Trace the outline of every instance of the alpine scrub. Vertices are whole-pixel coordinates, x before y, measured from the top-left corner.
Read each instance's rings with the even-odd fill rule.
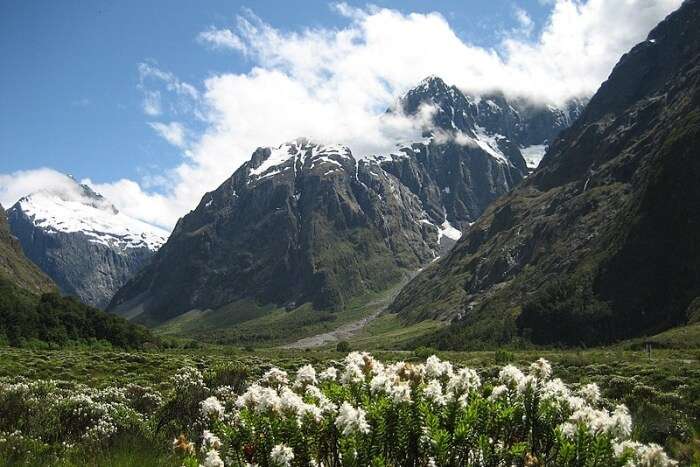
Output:
[[[131,384],[98,388],[57,380],[0,380],[0,465],[40,465],[44,466],[123,465],[205,467],[366,466],[676,466],[659,445],[638,443],[629,410],[602,398],[597,384],[568,386],[553,376],[551,364],[541,358],[524,370],[511,364],[487,371],[489,376],[430,355],[423,363],[382,363],[366,353],[355,352],[321,371],[306,363],[291,374],[274,366],[259,373],[260,377],[247,384],[238,366],[181,367],[166,384],[155,387]]]
[[[198,433],[190,429],[191,442],[183,434],[172,444],[187,467],[254,466],[264,467],[297,466],[545,466],[676,466],[659,445],[639,443],[631,439],[632,419],[625,405],[613,406],[601,399],[598,387],[593,383],[573,389],[552,376],[552,367],[544,358],[534,362],[526,373],[512,365],[506,365],[493,380],[483,380],[474,369],[454,367],[450,362],[431,356],[422,364],[400,362],[385,365],[367,353],[352,352],[348,355],[341,366],[328,368],[319,373],[310,365],[299,368],[293,381],[284,370],[272,368],[241,394],[220,387],[200,403],[199,418],[195,424],[203,430]]]

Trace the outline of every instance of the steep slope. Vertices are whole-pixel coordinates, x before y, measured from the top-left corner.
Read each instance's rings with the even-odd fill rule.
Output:
[[[57,288],[54,283],[34,264],[24,256],[20,245],[17,239],[12,236],[4,209],[0,205],[0,280],[5,280],[11,282],[16,286],[34,293],[43,293],[53,291]]]
[[[438,238],[436,229],[417,220],[425,217],[418,199],[392,176],[371,161],[357,162],[347,147],[318,145],[302,139],[274,148],[261,148],[218,189],[205,195],[197,208],[179,221],[171,237],[148,266],[115,296],[111,308],[148,323],[160,322],[192,309],[216,308],[245,297],[292,308],[311,301],[316,308],[340,309],[350,297],[369,291],[382,289],[434,257]]]
[[[685,322],[692,301],[700,294],[700,189],[700,159],[697,152],[700,138],[700,1],[689,0],[622,58],[575,124],[552,144],[538,169],[517,189],[495,202],[461,239],[450,254],[419,275],[399,295],[391,308],[408,321],[435,318],[453,322],[451,327],[432,340],[445,348],[509,342],[520,337],[539,343],[594,344],[654,332]]]
[[[158,342],[149,331],[124,319],[80,303],[74,297],[62,297],[56,292],[43,293],[40,297],[0,276],[0,345],[21,346],[38,341],[55,346],[78,343],[82,344],[106,341],[121,348],[141,348],[149,342],[152,346]]]
[[[26,255],[57,283],[64,293],[77,296],[85,303],[99,307],[106,307],[115,291],[143,266],[165,240],[165,232],[120,213],[112,204],[86,186],[66,177],[66,187],[33,193],[21,199],[8,211],[9,222],[13,233],[19,240]]]
[[[529,171],[517,145],[496,131],[479,126],[478,111],[459,90],[432,76],[402,97],[393,110],[410,115],[423,114],[427,108],[431,117],[420,141],[397,145],[393,153],[355,158],[348,147],[318,144],[302,139],[273,148],[261,148],[218,189],[205,195],[197,208],[179,221],[172,235],[150,265],[116,294],[109,309],[154,326],[192,310],[215,310],[243,299],[293,309],[309,303],[317,310],[342,310],[356,297],[382,291],[447,251],[461,235],[461,229],[475,220],[490,202],[515,187]]]
[[[393,110],[416,116],[430,114],[430,123],[424,130],[425,140],[401,146],[398,153],[374,158],[384,170],[395,176],[419,198],[431,220],[446,238],[442,251],[447,251],[461,234],[462,230],[476,220],[490,203],[516,186],[531,169],[523,155],[527,155],[531,161],[539,162],[549,139],[571,124],[581,111],[584,100],[572,100],[562,109],[521,99],[508,99],[500,94],[476,97],[463,94],[457,87],[448,85],[438,77],[430,76],[402,96]]]

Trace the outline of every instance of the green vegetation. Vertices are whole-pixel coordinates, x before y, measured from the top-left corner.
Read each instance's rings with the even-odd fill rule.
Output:
[[[342,340],[337,343],[336,347],[336,351],[342,353],[346,353],[350,351],[351,347],[348,341]]]
[[[40,293],[56,291],[57,287],[49,277],[45,275],[42,271],[23,254],[20,244],[12,235],[10,231],[9,226],[4,208],[0,205],[0,279],[7,280],[18,286],[36,293]]]
[[[305,337],[332,331],[345,324],[360,320],[385,308],[406,281],[402,281],[381,292],[368,294],[356,298],[343,309],[336,311],[314,309],[309,302],[293,309],[278,308],[273,305],[261,305],[250,299],[239,300],[216,310],[194,310],[178,316],[157,327],[154,332],[162,336],[184,336],[215,344],[268,346],[286,344]]]
[[[60,347],[70,345],[100,345],[115,346],[129,349],[140,348],[149,342],[155,342],[155,338],[144,328],[130,323],[122,318],[101,311],[82,304],[73,298],[63,297],[56,293],[46,293],[39,297],[18,287],[6,280],[0,279],[0,345],[40,347]]]
[[[438,352],[439,357],[476,369],[482,379],[495,378],[500,367],[509,361],[521,369],[541,356],[551,361],[556,376],[573,386],[597,382],[606,401],[628,405],[634,424],[634,437],[642,441],[659,443],[684,466],[700,460],[700,353],[696,350],[653,349],[650,359],[644,351],[610,349],[579,351],[542,350],[538,351],[505,350],[482,352]],[[200,349],[119,352],[107,350],[64,349],[60,350],[37,350],[7,347],[0,349],[0,382],[25,383],[54,379],[59,387],[67,391],[90,392],[86,387],[108,394],[108,387],[130,388],[123,410],[126,415],[135,407],[145,411],[147,398],[143,394],[157,394],[163,398],[162,407],[187,409],[181,404],[168,403],[179,384],[171,378],[185,367],[199,368],[207,387],[230,385],[237,392],[259,378],[273,365],[292,372],[309,363],[319,369],[344,359],[345,354],[329,350],[297,351],[278,349],[257,349],[253,352],[230,347],[208,346]],[[46,454],[39,464],[68,466],[87,465],[181,465],[170,449],[173,426],[159,433],[153,425],[131,426],[126,416],[120,426],[122,431],[108,443],[69,453],[63,462],[53,462],[49,450],[41,451],[38,443],[31,449]],[[382,361],[423,361],[426,356],[400,351],[376,352]],[[51,424],[61,412],[45,413],[46,431],[65,437],[72,437]],[[167,411],[163,409],[156,420],[166,420]],[[13,426],[3,425],[0,431],[9,431]],[[7,406],[2,406],[0,413],[9,413]],[[41,426],[34,424],[32,430],[40,430]],[[32,446],[18,442],[26,449]],[[33,423],[28,418],[21,423]]]

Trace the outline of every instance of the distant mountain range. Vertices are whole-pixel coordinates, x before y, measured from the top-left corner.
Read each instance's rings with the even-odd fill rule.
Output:
[[[500,344],[522,339],[540,344],[593,345],[641,335],[649,335],[698,318],[700,309],[700,109],[700,1],[688,0],[651,32],[646,40],[624,55],[573,126],[554,140],[538,168],[518,188],[493,203],[444,258],[427,268],[403,289],[391,307],[408,323],[434,318],[451,324],[447,329],[422,341],[446,348]]]
[[[432,76],[401,97],[390,111],[414,115],[428,108],[433,120],[424,130],[421,140],[398,145],[393,153],[369,156],[355,155],[345,146],[320,144],[303,138],[275,147],[261,148],[216,190],[204,196],[196,209],[180,220],[169,239],[152,261],[116,294],[108,309],[143,323],[157,325],[192,310],[218,309],[243,298],[290,309],[309,303],[318,310],[342,310],[356,297],[384,290],[447,251],[461,235],[461,230],[476,220],[490,203],[516,186],[530,172],[520,149],[545,145],[547,139],[566,126],[582,108],[579,101],[570,103],[565,109],[508,101],[504,96],[470,97]]]
[[[21,244],[25,254],[56,282],[63,293],[76,296],[85,303],[102,308],[106,306],[116,290],[143,266],[166,239],[167,233],[119,212],[109,201],[86,186],[66,177],[64,187],[32,193],[19,200],[8,212],[10,228]]]

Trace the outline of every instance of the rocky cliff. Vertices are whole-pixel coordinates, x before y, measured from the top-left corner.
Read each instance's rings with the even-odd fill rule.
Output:
[[[409,321],[438,318],[452,323],[449,329],[432,340],[445,347],[461,347],[526,339],[538,343],[595,344],[658,331],[686,322],[691,303],[700,295],[700,251],[697,239],[700,231],[700,159],[697,152],[700,137],[700,2],[691,0],[657,26],[644,41],[624,55],[572,127],[553,142],[538,169],[515,190],[493,203],[446,257],[425,270],[403,290],[391,307]]]

